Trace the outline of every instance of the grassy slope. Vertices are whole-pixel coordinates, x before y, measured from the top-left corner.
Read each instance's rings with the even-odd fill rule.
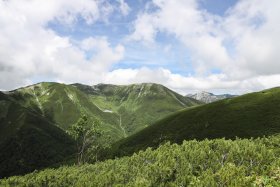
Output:
[[[187,139],[200,139],[210,138],[210,139],[223,137],[228,138],[243,137],[241,138],[256,137],[274,134],[280,132],[280,88],[273,88],[275,89],[265,90],[260,92],[248,94],[239,97],[223,100],[209,104],[191,108],[180,111],[170,116],[159,121],[153,125],[119,142],[113,146],[113,155],[118,156],[131,154],[136,151],[150,147],[155,147],[167,140],[179,143]]]
[[[152,124],[156,121],[174,112],[188,107],[197,105],[202,103],[190,98],[184,97],[165,87],[161,85],[157,84],[147,83],[142,84],[136,84],[121,86],[112,85],[104,84],[100,84],[93,87],[82,85],[76,84],[75,86],[81,90],[89,95],[94,103],[100,107],[100,108],[110,110],[117,114],[121,117],[122,125],[128,136]]]
[[[21,106],[8,96],[0,92],[0,159],[0,178],[3,177],[30,172],[35,169],[39,169],[61,161],[66,157],[73,154],[75,149],[73,141],[59,128],[45,118]]]
[[[51,120],[65,130],[77,121],[81,113],[85,113],[92,118],[93,122],[96,119],[102,122],[102,129],[111,137],[112,141],[116,141],[122,138],[132,134],[146,127],[165,116],[181,109],[191,106],[200,104],[201,103],[191,98],[186,98],[176,93],[161,85],[153,84],[143,84],[123,86],[107,85],[101,84],[94,87],[79,84],[69,85],[54,83],[41,83],[11,91],[9,95],[26,108],[29,108]]]
[[[96,119],[102,121],[102,129],[115,141],[145,127],[150,121],[154,121],[165,115],[188,106],[197,104],[197,101],[190,99],[186,99],[162,86],[153,84],[144,84],[141,92],[139,85],[123,86],[124,87],[114,86],[115,90],[104,84],[105,88],[98,87],[103,90],[95,95],[85,93],[81,91],[74,86],[56,83],[40,83],[12,91],[7,94],[1,94],[0,124],[1,128],[0,134],[1,150],[0,165],[2,169],[0,173],[1,177],[13,174],[19,174],[50,165],[58,161],[61,161],[63,157],[73,153],[73,149],[67,147],[72,143],[62,130],[67,130],[80,117],[81,113],[85,113],[89,115],[93,121]],[[116,112],[104,112],[105,109],[111,109]]]
[[[38,84],[19,89],[11,92],[10,96],[16,99],[20,104],[37,112],[56,123],[60,127],[65,130],[66,130],[73,124],[77,122],[82,113],[86,113],[90,117],[92,121],[97,120],[102,121],[102,128],[107,134],[111,136],[113,140],[117,140],[123,137],[122,131],[119,127],[119,117],[115,114],[104,112],[97,107],[90,99],[88,96],[76,88],[70,85],[61,84],[57,83],[40,83]]]

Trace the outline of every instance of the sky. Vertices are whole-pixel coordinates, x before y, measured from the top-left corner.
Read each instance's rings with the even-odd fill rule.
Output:
[[[280,86],[280,21],[280,0],[140,0],[23,0],[0,0],[0,90],[10,90],[20,87],[44,81],[51,81],[65,83],[79,83],[94,85],[99,83],[124,84],[151,82],[162,84],[182,94],[193,93],[199,91],[207,91],[219,94],[223,93],[240,94]]]

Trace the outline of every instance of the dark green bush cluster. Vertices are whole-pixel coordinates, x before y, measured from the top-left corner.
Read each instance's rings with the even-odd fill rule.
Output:
[[[58,169],[47,169],[40,172],[36,172],[20,177],[13,177],[0,181],[0,186],[95,186],[175,186],[273,186],[280,186],[280,136],[274,136],[270,138],[226,140],[222,139],[198,141],[184,141],[182,145],[166,143],[155,150],[149,148],[131,156],[113,160],[109,160],[90,165],[88,164],[82,166],[62,167]]]

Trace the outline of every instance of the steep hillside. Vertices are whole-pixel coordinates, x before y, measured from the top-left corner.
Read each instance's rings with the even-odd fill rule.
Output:
[[[97,106],[103,110],[117,114],[119,117],[120,125],[124,131],[125,135],[130,135],[150,125],[156,121],[174,112],[188,107],[195,106],[201,104],[201,102],[191,98],[184,97],[169,89],[161,85],[157,84],[147,83],[137,84],[119,86],[115,85],[104,84],[100,84],[93,86],[88,86],[77,84],[73,85],[75,86],[85,93],[89,95],[91,99]]]
[[[76,88],[70,85],[61,84],[57,83],[41,83],[22,88],[9,92],[9,96],[15,99],[19,103],[25,107],[30,109],[53,121],[55,123],[62,129],[66,130],[73,124],[77,122],[82,113],[88,115],[92,121],[98,120],[102,122],[102,128],[107,134],[111,136],[113,140],[117,140],[123,137],[123,133],[119,125],[119,116],[113,113],[103,111],[96,106],[87,95]]]
[[[184,140],[197,139],[201,140],[207,138],[211,139],[224,137],[233,139],[237,136],[243,138],[258,137],[280,133],[280,88],[273,88],[275,89],[265,90],[260,92],[248,94],[234,98],[218,101],[210,104],[194,107],[180,111],[170,116],[159,121],[153,125],[130,137],[119,142],[114,146],[113,155],[124,155],[131,154],[135,151],[149,147],[156,147],[161,143],[168,140],[179,143]]]
[[[84,113],[91,117],[92,122],[97,120],[102,122],[102,129],[111,137],[112,141],[116,141],[124,137],[126,137],[146,127],[169,114],[184,108],[200,104],[201,103],[193,99],[184,97],[176,93],[161,85],[153,84],[143,84],[123,86],[109,85],[101,84],[94,86],[81,85],[81,84],[68,85],[56,83],[39,83],[37,84],[22,88],[9,92],[9,96],[13,98],[19,103],[25,107],[30,109],[47,118],[55,123],[61,128],[66,130],[74,123],[78,120],[82,113]]]
[[[220,95],[215,95],[215,94],[203,91],[198,93],[193,94],[189,94],[186,96],[200,101],[206,103],[210,103],[220,100],[228,98],[236,97],[237,95],[224,94]]]
[[[73,141],[59,128],[42,116],[21,106],[8,96],[0,92],[0,166],[0,178],[8,176],[21,174],[33,171],[35,169],[39,169],[61,161],[73,154],[75,149]]]

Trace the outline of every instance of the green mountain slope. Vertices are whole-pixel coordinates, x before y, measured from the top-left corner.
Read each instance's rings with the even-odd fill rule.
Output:
[[[61,161],[63,157],[71,156],[73,152],[72,142],[64,132],[80,118],[81,114],[86,114],[92,122],[99,121],[101,130],[105,132],[104,141],[114,142],[144,128],[155,121],[175,111],[194,105],[200,104],[198,101],[186,98],[160,85],[152,84],[131,85],[127,86],[99,85],[93,87],[82,85],[68,85],[56,83],[48,83],[44,82],[11,91],[5,94],[1,93],[0,126],[1,126],[0,137],[1,142],[0,165],[2,169],[0,173],[1,177],[8,175],[24,173],[32,170],[50,165],[58,161]]]
[[[152,124],[156,121],[174,112],[188,107],[195,106],[201,104],[199,101],[189,98],[182,96],[171,90],[161,85],[157,84],[147,83],[137,84],[118,86],[117,85],[101,84],[93,86],[89,86],[78,84],[73,85],[82,91],[87,94],[96,105],[103,110],[114,113],[118,115],[120,119],[120,125],[123,130],[125,135],[130,135]]]
[[[8,176],[21,174],[33,171],[35,169],[39,169],[56,163],[61,161],[75,152],[74,142],[62,130],[44,117],[28,109],[23,107],[17,103],[10,97],[0,92],[0,166],[0,178]]]
[[[167,115],[184,108],[191,106],[202,104],[194,99],[184,97],[176,93],[161,85],[153,84],[145,84],[122,86],[100,84],[93,87],[79,84],[69,85],[54,83],[40,83],[9,92],[9,96],[13,98],[23,106],[32,110],[44,116],[55,123],[61,128],[66,130],[79,119],[82,113],[87,114],[93,122],[97,120],[102,122],[102,130],[111,137],[112,141],[116,141],[124,137],[126,137],[146,127]]]
[[[77,122],[77,121],[83,113],[89,116],[93,122],[97,120],[102,122],[101,127],[103,131],[104,131],[115,140],[117,140],[123,137],[123,133],[119,126],[119,116],[113,113],[105,112],[99,109],[91,100],[86,94],[82,92],[74,86],[56,83],[40,83],[15,90],[10,92],[8,96],[12,97],[19,103],[25,107],[30,109],[38,113],[57,124],[61,129],[68,130],[70,126]]]
[[[233,139],[237,136],[243,138],[257,137],[267,135],[271,135],[280,132],[280,88],[273,88],[275,89],[265,90],[260,92],[248,94],[238,97],[219,101],[209,104],[195,107],[183,110],[159,121],[153,125],[119,142],[114,146],[113,155],[119,155],[118,156],[130,154],[141,149],[144,149],[148,147],[155,147],[167,140],[179,143],[184,140],[195,139],[201,140],[207,138],[211,139],[224,137]]]

